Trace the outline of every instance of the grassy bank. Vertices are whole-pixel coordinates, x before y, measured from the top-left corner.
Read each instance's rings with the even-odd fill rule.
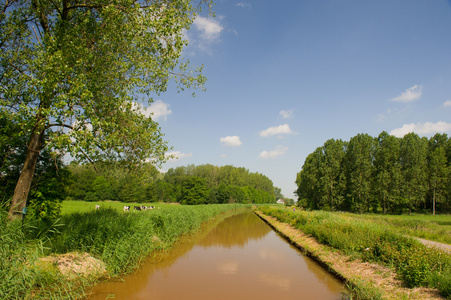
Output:
[[[22,225],[20,221],[8,224],[4,213],[0,217],[0,277],[5,279],[0,282],[0,299],[73,299],[83,295],[83,288],[102,277],[113,277],[134,271],[146,257],[155,250],[169,249],[181,236],[197,230],[202,223],[222,213],[235,211],[246,206],[236,205],[219,205],[191,206],[169,205],[153,210],[125,213],[121,211],[124,204],[120,204],[117,208],[101,206],[100,210],[93,209],[94,205],[90,204],[90,209],[85,212],[64,213],[58,221],[52,224],[38,223],[28,220]],[[89,257],[99,262],[99,272],[89,273],[62,273],[55,263],[56,259],[46,259],[50,257],[60,257],[67,252],[75,259],[85,260]]]
[[[287,209],[270,207],[259,208],[264,214],[275,217],[282,222],[287,223],[308,235],[315,237],[318,242],[336,249],[349,257],[367,262],[375,262],[387,266],[396,271],[398,277],[406,287],[424,287],[437,288],[443,297],[451,299],[451,255],[439,251],[435,249],[428,248],[415,240],[407,237],[392,228],[383,225],[370,219],[358,218],[345,214],[316,211],[318,212],[292,211]]]

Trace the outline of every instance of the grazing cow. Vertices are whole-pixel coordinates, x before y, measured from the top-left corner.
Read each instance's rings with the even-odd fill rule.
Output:
[[[100,209],[100,205],[95,205],[95,209],[97,210]]]
[[[142,210],[140,206],[134,206],[134,211],[141,211]]]
[[[123,209],[124,212],[128,211],[129,213],[130,209],[130,206],[124,206]]]

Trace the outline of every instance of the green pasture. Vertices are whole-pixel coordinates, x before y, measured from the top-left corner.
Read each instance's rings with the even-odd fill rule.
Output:
[[[122,211],[124,206],[130,206],[130,212],[134,211],[133,210],[133,206],[142,206],[140,205],[149,206],[154,206],[158,208],[172,207],[178,204],[172,204],[156,202],[148,202],[144,203],[130,202],[124,203],[126,202],[112,201],[102,201],[94,202],[80,201],[68,200],[62,202],[61,214],[64,215],[77,212],[78,213],[94,211],[96,206],[96,205],[100,205],[100,209],[105,209],[110,208],[115,210]]]

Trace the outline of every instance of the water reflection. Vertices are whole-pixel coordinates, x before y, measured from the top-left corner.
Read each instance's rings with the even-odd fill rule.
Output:
[[[300,252],[281,238],[262,221],[252,213],[245,213],[228,218],[219,224],[195,245],[187,243],[174,249],[158,263],[150,261],[134,275],[125,277],[123,282],[105,283],[95,288],[95,294],[89,299],[105,299],[110,294],[115,294],[115,299],[194,299],[198,300],[209,299],[337,299],[343,288],[340,282],[331,276],[311,260],[302,256]]]
[[[198,243],[198,246],[208,247],[215,246],[220,246],[227,247],[238,246],[243,247],[247,244],[249,240],[257,240],[262,238],[272,230],[269,226],[261,226],[261,220],[251,213],[245,213],[233,216],[232,216],[227,219],[216,226],[202,241]]]

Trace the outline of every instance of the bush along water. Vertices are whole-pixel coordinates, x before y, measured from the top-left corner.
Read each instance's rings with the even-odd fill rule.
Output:
[[[0,219],[0,293],[0,299],[74,299],[83,296],[83,287],[100,278],[81,275],[69,278],[63,274],[52,264],[45,264],[46,258],[68,253],[86,253],[104,263],[106,270],[103,276],[112,277],[131,272],[139,267],[140,263],[154,250],[168,249],[183,235],[197,230],[202,223],[224,212],[234,213],[245,207],[244,205],[208,205],[203,206],[173,206],[141,212],[131,212],[127,213],[112,209],[104,209],[88,212],[63,215],[58,221],[52,223],[26,219],[24,225],[20,220],[11,223],[7,221],[6,213],[1,212]]]
[[[420,286],[437,288],[445,298],[451,299],[451,255],[434,248],[429,248],[414,239],[404,236],[385,226],[371,222],[348,217],[344,214],[326,212],[322,211],[298,211],[294,212],[283,208],[261,207],[260,209],[264,214],[276,217],[279,221],[290,224],[305,233],[313,236],[321,243],[343,251],[347,255],[367,261],[379,262],[395,268],[400,279],[409,287],[416,287]]]

